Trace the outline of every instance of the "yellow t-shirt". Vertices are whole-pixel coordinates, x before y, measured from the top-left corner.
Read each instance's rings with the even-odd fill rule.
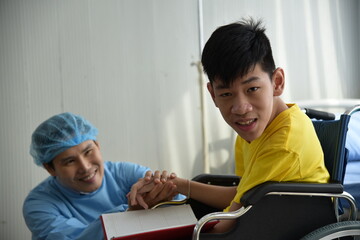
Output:
[[[325,183],[329,181],[329,174],[325,166],[322,149],[311,121],[300,109],[295,103],[287,109],[279,114],[270,124],[259,138],[249,143],[239,136],[237,137],[235,145],[235,171],[236,175],[240,176],[241,180],[237,188],[237,193],[232,201],[240,204],[240,199],[245,192],[258,185],[265,182],[270,181],[287,182],[285,181],[302,182]],[[229,207],[224,210],[228,211]]]

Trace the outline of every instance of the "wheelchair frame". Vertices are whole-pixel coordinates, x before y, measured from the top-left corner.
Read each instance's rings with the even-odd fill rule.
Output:
[[[274,195],[301,196],[314,196],[334,198],[334,209],[337,222],[318,229],[306,235],[303,239],[319,239],[319,230],[321,234],[328,229],[333,227],[339,229],[335,233],[330,231],[328,236],[336,236],[340,237],[345,236],[351,236],[347,234],[360,234],[360,221],[355,221],[357,216],[357,208],[355,199],[348,193],[343,191],[342,180],[340,183],[318,184],[305,184],[311,189],[304,188],[309,191],[299,191],[303,190],[304,184],[294,183],[270,183],[275,185],[270,191],[261,189],[262,185],[257,187],[257,191],[252,189],[241,199],[241,203],[245,202],[244,207],[232,212],[216,212],[210,213],[202,217],[197,223],[194,228],[192,239],[195,240],[199,239],[202,227],[208,222],[213,220],[228,219],[236,219],[246,214],[258,200],[265,196]],[[349,221],[339,222],[338,205],[338,198],[344,198],[350,203],[350,214]],[[357,105],[340,116],[347,116],[346,128],[351,115],[352,114],[360,110],[360,105]],[[340,139],[342,146],[345,150],[345,139]],[[247,200],[248,196],[255,196],[255,200]],[[333,239],[326,236],[321,239]],[[330,115],[329,119],[334,117]],[[340,170],[345,166],[341,166]],[[346,229],[346,227],[350,227],[350,229]],[[309,238],[305,237],[309,235]],[[315,236],[315,238],[310,237]]]

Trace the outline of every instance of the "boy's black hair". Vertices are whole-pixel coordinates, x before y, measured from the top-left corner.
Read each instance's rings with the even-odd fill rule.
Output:
[[[204,70],[212,84],[215,78],[221,81],[226,86],[230,86],[236,78],[245,76],[248,72],[253,70],[256,64],[259,63],[264,71],[268,73],[270,77],[275,69],[275,65],[272,53],[270,41],[265,34],[265,28],[261,26],[261,20],[256,22],[250,18],[249,20],[245,20],[222,26],[215,30],[205,45],[202,55],[202,62]]]

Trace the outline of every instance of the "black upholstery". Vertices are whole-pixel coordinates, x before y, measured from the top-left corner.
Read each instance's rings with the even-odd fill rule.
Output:
[[[347,152],[345,146],[346,136],[348,125],[350,119],[350,115],[341,115],[340,120],[318,121],[313,121],[315,129],[323,149],[324,154],[325,164],[331,176],[331,181],[338,183],[343,183],[346,164],[346,159]]]

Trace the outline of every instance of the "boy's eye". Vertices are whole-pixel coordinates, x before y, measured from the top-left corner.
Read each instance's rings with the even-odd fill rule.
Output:
[[[228,93],[223,93],[219,94],[220,97],[224,97],[231,96],[231,93],[230,93],[226,92]]]
[[[248,89],[248,92],[253,92],[258,90],[260,88],[258,87],[252,87]]]

